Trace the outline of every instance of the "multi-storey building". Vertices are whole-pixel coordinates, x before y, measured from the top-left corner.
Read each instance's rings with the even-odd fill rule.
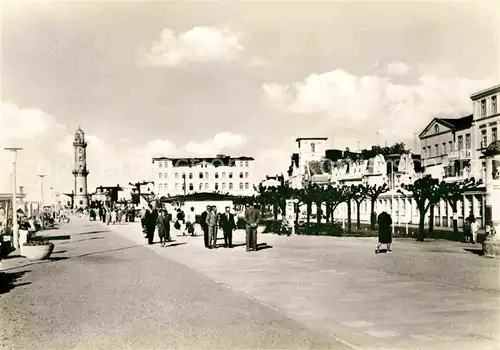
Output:
[[[217,155],[216,157],[194,158],[181,158],[161,157],[153,158],[152,162],[155,181],[155,192],[160,196],[173,196],[204,192],[216,192],[225,194],[247,196],[255,193],[256,178],[253,170],[254,158],[245,156],[237,157],[232,157],[224,155]]]

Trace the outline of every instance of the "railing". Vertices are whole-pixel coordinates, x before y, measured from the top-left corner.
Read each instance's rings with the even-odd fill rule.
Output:
[[[449,161],[458,160],[467,160],[471,159],[472,153],[470,149],[466,149],[464,150],[454,151],[449,153],[447,157]]]

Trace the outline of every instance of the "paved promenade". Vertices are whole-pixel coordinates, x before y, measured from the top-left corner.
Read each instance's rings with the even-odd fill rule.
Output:
[[[129,348],[210,348],[411,349],[499,349],[499,261],[484,258],[463,249],[473,247],[458,243],[437,241],[420,243],[408,240],[395,241],[394,254],[374,254],[375,239],[363,239],[297,236],[287,237],[261,234],[259,240],[267,245],[257,252],[244,252],[244,245],[231,249],[205,250],[202,237],[173,237],[176,241],[169,247],[147,246],[138,224],[109,226],[79,221],[70,241],[56,245],[56,251],[67,249],[65,253],[55,253],[54,257],[69,255],[73,258],[16,269],[9,271],[30,270],[18,282],[28,281],[33,284],[17,287],[0,298],[3,313],[7,304],[28,300],[36,307],[19,309],[16,320],[25,312],[24,330],[31,320],[41,327],[32,327],[29,339],[44,339],[51,344],[62,344],[60,348],[84,348],[90,344],[103,349],[106,345],[129,344]],[[12,348],[30,348],[27,340],[26,347],[14,347],[15,329],[13,325],[4,337]],[[8,259],[3,265],[3,269],[27,262],[21,259]],[[67,332],[41,334],[47,325],[52,329],[64,328]],[[241,231],[235,235],[235,244],[245,242]],[[52,292],[34,285],[39,281]],[[95,331],[100,336],[84,339]],[[79,234],[87,240],[75,239]],[[71,323],[59,321],[60,316]]]

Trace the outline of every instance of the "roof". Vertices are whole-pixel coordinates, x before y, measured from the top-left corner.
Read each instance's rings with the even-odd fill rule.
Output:
[[[326,137],[304,137],[302,138],[298,138],[297,137],[296,142],[298,142],[302,140],[325,140],[325,141],[329,139]]]
[[[455,131],[464,130],[470,128],[472,125],[473,120],[473,116],[472,114],[461,118],[437,118],[435,119],[440,120],[452,125]]]
[[[481,90],[471,95],[471,97],[470,97],[473,101],[497,92],[500,92],[500,85],[496,85],[485,89]]]
[[[157,157],[152,158],[152,162],[159,161],[168,160],[172,161],[174,167],[179,167],[183,166],[186,167],[190,167],[198,165],[202,163],[211,163],[215,166],[233,166],[235,161],[251,161],[256,160],[252,157],[244,156],[235,157],[225,156],[223,157],[207,157],[193,158],[189,158]]]
[[[454,131],[458,131],[467,129],[472,127],[473,116],[472,114],[467,116],[459,118],[433,118],[427,125],[419,135],[420,139],[427,131],[434,122],[437,121],[447,126]]]

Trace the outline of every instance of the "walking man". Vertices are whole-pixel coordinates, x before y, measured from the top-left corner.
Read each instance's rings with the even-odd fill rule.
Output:
[[[208,212],[209,212],[211,207],[209,206],[207,206],[205,211],[201,214],[200,221],[200,225],[203,231],[204,237],[204,243],[206,248],[209,248],[209,244],[208,229],[207,220]]]
[[[260,219],[259,215],[259,211],[256,209],[254,205],[248,205],[245,213],[244,218],[246,222],[246,251],[257,251],[257,229]]]
[[[220,227],[222,228],[224,236],[224,246],[227,248],[232,248],[232,241],[233,231],[236,227],[234,215],[230,212],[230,208],[228,205],[225,209],[225,213],[221,215],[220,220]]]
[[[216,247],[217,237],[217,215],[216,211],[215,206],[211,206],[207,214],[206,223],[208,227],[208,249],[212,249]]]
[[[164,247],[169,237],[170,223],[168,215],[165,211],[166,210],[161,210],[158,217],[157,221],[158,233],[160,240],[161,246]]]
[[[378,217],[378,224],[379,228],[378,239],[378,244],[375,252],[378,253],[380,252],[380,247],[383,243],[387,245],[387,253],[392,253],[391,247],[392,239],[392,220],[391,215],[384,211]]]
[[[479,225],[475,219],[471,224],[470,226],[471,238],[471,243],[474,244],[476,243],[477,239],[477,234],[479,229]]]
[[[146,231],[148,242],[149,245],[153,244],[154,238],[154,233],[156,226],[158,215],[158,214],[157,210],[152,208],[152,206],[149,206],[149,210],[147,211],[145,219]]]

